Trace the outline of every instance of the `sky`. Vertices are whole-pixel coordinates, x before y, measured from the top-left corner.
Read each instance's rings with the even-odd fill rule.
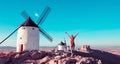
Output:
[[[39,26],[45,30],[48,34],[52,36],[53,40],[53,42],[52,43],[48,41],[45,37],[40,34],[40,46],[57,46],[58,43],[60,43],[60,41],[64,41],[64,37],[66,39],[67,43],[68,46],[69,44],[69,39],[65,32],[68,32],[71,36],[71,34],[75,35],[78,31],[79,33],[80,34],[76,37],[75,42],[76,46],[84,45],[99,46],[120,46],[120,3],[119,5],[120,1],[118,0],[0,0],[0,41],[1,41],[6,37],[13,31],[21,24],[26,20],[21,16],[21,12],[25,10],[30,16],[34,21],[36,24],[37,22],[38,16],[40,16],[45,7],[48,6],[52,9],[51,10],[44,22],[40,25]],[[9,39],[7,39],[4,43],[0,44],[0,46],[15,46],[16,48],[16,43],[17,31],[16,33],[12,35]]]

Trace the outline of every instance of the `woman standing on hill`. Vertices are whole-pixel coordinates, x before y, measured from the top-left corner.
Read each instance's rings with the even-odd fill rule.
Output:
[[[71,36],[66,32],[65,32],[68,36],[70,39],[70,46],[71,50],[74,50],[75,46],[75,42],[74,41],[76,37],[79,33],[79,31],[75,36],[71,35]]]

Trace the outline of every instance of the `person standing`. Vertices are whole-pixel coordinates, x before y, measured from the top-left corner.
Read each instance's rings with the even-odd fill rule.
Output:
[[[75,49],[75,42],[74,41],[76,37],[79,33],[79,31],[75,36],[73,35],[70,36],[67,32],[65,32],[68,36],[70,39],[70,45],[71,51]]]

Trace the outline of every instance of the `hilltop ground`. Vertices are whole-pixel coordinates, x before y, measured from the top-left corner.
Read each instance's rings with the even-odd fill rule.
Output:
[[[86,47],[86,48],[81,49],[81,48],[77,50],[73,51],[73,55],[71,58],[71,54],[68,50],[68,52],[62,52],[56,51],[56,50],[52,48],[48,48],[40,49],[40,51],[25,51],[16,53],[15,50],[15,49],[8,50],[0,49],[1,53],[0,51],[0,64],[24,64],[28,63],[39,64],[57,64],[55,63],[62,64],[72,64],[70,63],[75,64],[92,64],[90,63],[95,64],[118,64],[120,63],[119,59],[120,61],[120,48],[107,48],[91,49]]]

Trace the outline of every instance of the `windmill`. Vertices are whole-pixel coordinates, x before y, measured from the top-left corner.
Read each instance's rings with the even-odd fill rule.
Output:
[[[17,38],[17,50],[16,51],[18,52],[28,50],[38,50],[39,48],[39,32],[44,36],[45,36],[51,43],[53,39],[52,38],[48,33],[47,35],[47,31],[46,33],[40,26],[39,28],[40,23],[41,25],[45,19],[50,11],[50,8],[48,7],[46,7],[43,12],[41,16],[39,17],[37,22],[39,23],[36,24],[27,13],[28,12],[24,11],[22,12],[22,16],[27,20],[23,23],[17,28],[9,35],[2,41],[1,40],[0,44],[4,42],[5,41],[17,31],[18,31]]]

